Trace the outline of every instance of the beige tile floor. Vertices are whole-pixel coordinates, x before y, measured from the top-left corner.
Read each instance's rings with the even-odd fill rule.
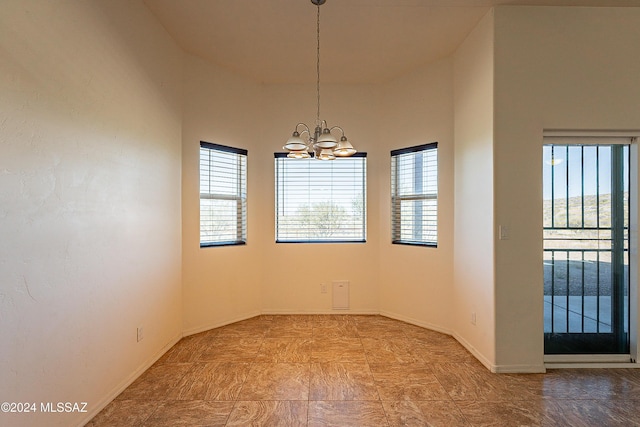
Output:
[[[640,370],[556,370],[543,374],[492,374],[451,337],[381,316],[360,316],[298,315],[292,316],[261,316],[185,338],[178,343],[90,422],[87,426],[335,426],[339,427],[422,426],[640,426]]]

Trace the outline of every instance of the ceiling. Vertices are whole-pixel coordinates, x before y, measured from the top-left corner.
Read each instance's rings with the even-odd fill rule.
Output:
[[[639,7],[640,0],[327,0],[321,8],[321,82],[344,83],[378,83],[390,80],[421,65],[451,55],[478,22],[494,5],[591,6]],[[271,83],[299,83],[316,82],[316,21],[317,7],[307,0],[144,0],[146,4],[182,49],[215,64],[260,82]]]

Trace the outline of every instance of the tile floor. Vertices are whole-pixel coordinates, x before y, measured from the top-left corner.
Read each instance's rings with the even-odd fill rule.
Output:
[[[451,337],[381,316],[331,315],[290,316],[261,316],[182,339],[89,423],[89,427],[106,426],[339,426],[447,426],[640,426],[640,370],[556,370],[543,374],[492,374]]]

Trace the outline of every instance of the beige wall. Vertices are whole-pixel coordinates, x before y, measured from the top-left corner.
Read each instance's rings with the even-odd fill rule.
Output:
[[[243,79],[193,57],[187,57],[185,64],[185,91],[183,131],[183,263],[184,325],[185,335],[263,313],[331,313],[331,280],[349,280],[351,312],[378,313],[378,290],[376,233],[369,232],[368,242],[363,244],[276,244],[274,230],[274,152],[279,152],[298,121],[315,122],[315,85],[260,85]],[[248,238],[245,246],[199,248],[198,214],[198,148],[201,140],[248,149]],[[378,97],[368,86],[328,86],[322,85],[323,115],[331,125],[341,125],[361,151],[375,150]],[[376,162],[368,162],[368,185],[376,188],[378,179]],[[377,194],[368,191],[369,208],[377,206]],[[376,215],[368,217],[368,231],[377,228]],[[320,283],[328,284],[329,293],[320,294]],[[340,123],[330,121],[333,116],[341,118]],[[348,263],[339,262],[340,258],[349,259]]]
[[[452,313],[454,335],[481,361],[490,369],[495,369],[495,322],[494,261],[494,234],[493,217],[494,213],[493,138],[494,117],[493,108],[494,74],[494,18],[492,10],[486,15],[458,49],[454,57],[455,173],[455,221],[453,303],[449,308]],[[472,313],[475,313],[475,325],[472,324]]]
[[[378,209],[369,209],[369,216],[379,216],[379,226],[375,231],[378,236],[379,246],[380,311],[386,315],[445,332],[452,333],[451,315],[453,268],[454,169],[453,164],[453,61],[449,58],[427,65],[382,86],[382,116],[380,122],[380,148],[378,161],[380,165],[379,186],[374,190],[379,194],[380,204]],[[424,144],[438,141],[438,248],[391,244],[390,150]]]
[[[260,286],[263,274],[261,245],[256,233],[265,226],[261,217],[266,214],[257,199],[264,185],[264,178],[259,168],[260,156],[255,152],[259,142],[260,130],[259,85],[227,72],[190,55],[185,55],[184,68],[184,88],[182,168],[183,298],[183,327],[185,334],[190,334],[256,315],[261,313]],[[201,140],[248,150],[248,243],[244,246],[199,248],[199,145]]]
[[[640,8],[561,8],[497,7],[495,13],[495,133],[494,138],[495,224],[509,224],[511,239],[496,242],[496,365],[507,369],[532,370],[541,367],[543,357],[542,248],[542,134],[545,129],[611,130],[640,129],[640,59],[638,45],[640,38]],[[637,228],[632,237],[637,239]]]
[[[298,121],[314,124],[316,112],[315,85],[256,85],[193,58],[187,58],[185,69],[183,176],[183,272],[185,333],[192,333],[260,313],[332,313],[331,281],[347,279],[350,283],[350,313],[380,313],[450,332],[448,309],[451,301],[453,217],[452,61],[445,60],[422,67],[413,73],[382,86],[362,85],[321,85],[322,117],[332,125],[340,125],[359,150],[368,153],[367,174],[367,242],[348,244],[276,244],[274,232],[274,152],[279,151]],[[198,248],[197,149],[199,139],[248,149],[249,205],[248,242],[246,246],[227,248]],[[410,247],[390,244],[389,150],[439,140],[440,168],[440,239],[438,248]],[[327,294],[319,292],[321,282],[328,286]]]
[[[0,224],[0,402],[88,402],[88,414],[1,414],[1,424],[15,426],[76,426],[111,399],[181,336],[181,234],[180,230],[181,52],[142,4],[125,0],[62,2],[5,0],[0,7]],[[144,340],[136,343],[136,327],[144,327]]]
[[[265,85],[262,92],[262,127],[259,140],[260,147],[254,160],[261,165],[260,197],[260,228],[252,235],[263,244],[264,257],[262,291],[262,310],[269,313],[297,312],[302,313],[327,313],[332,311],[331,282],[335,280],[348,280],[350,284],[350,308],[352,312],[367,313],[378,312],[378,267],[377,236],[378,217],[369,213],[376,211],[379,202],[376,190],[379,180],[378,161],[378,140],[379,96],[375,86],[321,84],[321,118],[328,121],[330,126],[340,125],[359,151],[368,152],[367,167],[367,243],[321,244],[276,244],[274,231],[275,215],[274,210],[275,190],[273,152],[282,151],[282,147],[298,122],[304,122],[310,125],[315,124],[316,112],[316,96],[315,85],[306,85]],[[325,294],[320,293],[320,283],[326,283],[329,291]]]
[[[358,149],[368,152],[368,243],[312,245],[274,243],[273,151],[279,151],[297,121],[313,122],[315,115],[315,85],[260,85],[182,53],[141,3],[121,0],[48,2],[8,0],[0,8],[0,219],[0,340],[0,401],[88,401],[96,411],[181,336],[262,313],[331,313],[331,293],[320,294],[320,284],[342,279],[351,281],[351,312],[384,314],[453,334],[494,371],[537,371],[542,369],[541,143],[543,129],[640,129],[639,9],[499,7],[484,18],[454,55],[381,85],[322,85],[322,118],[343,127]],[[245,246],[200,249],[198,238],[198,147],[201,140],[248,149],[248,242]],[[390,245],[389,150],[439,141],[439,248]],[[82,416],[11,419],[12,425],[72,425],[82,422]],[[509,226],[510,240],[497,240],[497,226]],[[144,326],[145,340],[136,344],[136,326]]]

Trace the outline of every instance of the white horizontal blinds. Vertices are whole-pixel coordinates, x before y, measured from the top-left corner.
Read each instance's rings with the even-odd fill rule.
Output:
[[[364,242],[366,238],[366,153],[359,153],[352,157],[338,159],[331,161],[322,161],[315,159],[291,159],[277,152],[275,156],[276,186],[276,242]]]
[[[399,243],[436,246],[438,230],[437,223],[438,189],[437,174],[438,170],[437,143],[423,145],[391,151],[392,243]]]
[[[232,244],[241,244],[246,242],[246,197],[247,151],[205,142],[201,142],[200,151],[200,246],[206,246]]]

